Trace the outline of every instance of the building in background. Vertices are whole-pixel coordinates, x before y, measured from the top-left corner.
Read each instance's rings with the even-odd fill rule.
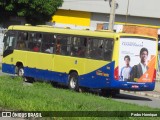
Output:
[[[62,7],[60,7],[53,17],[52,22],[54,22],[54,25],[61,27],[62,26],[81,29],[82,28],[90,28],[91,30],[100,29],[107,29],[108,27],[109,18],[110,12],[110,7],[109,0],[64,0]],[[121,32],[123,28],[123,25],[127,23],[136,24],[150,25],[150,27],[154,26],[154,28],[156,28],[155,26],[159,27],[160,25],[160,11],[160,6],[159,8],[160,1],[158,0],[130,0],[115,0],[118,4],[118,8],[116,10],[115,24],[114,28],[117,32]]]

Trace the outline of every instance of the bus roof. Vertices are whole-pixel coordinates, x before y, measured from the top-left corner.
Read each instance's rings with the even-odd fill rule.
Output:
[[[114,38],[122,36],[130,36],[145,37],[154,39],[158,39],[157,38],[149,36],[140,35],[136,34],[121,33],[117,33],[110,31],[102,30],[98,31],[82,30],[73,29],[65,28],[61,28],[51,27],[50,25],[50,27],[43,25],[33,26],[29,25],[25,26],[27,25],[11,25],[13,26],[9,26],[8,29],[9,30],[15,30],[30,31],[41,32],[56,33],[70,34],[75,35],[82,35],[86,36],[101,37]]]

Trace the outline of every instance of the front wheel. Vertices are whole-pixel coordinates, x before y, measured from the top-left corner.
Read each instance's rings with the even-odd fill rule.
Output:
[[[21,77],[25,76],[24,75],[24,69],[21,65],[20,67],[19,65],[17,75]]]
[[[78,91],[79,88],[78,83],[78,74],[75,72],[73,72],[69,74],[69,78],[68,85],[69,89],[76,91]]]
[[[24,82],[28,82],[33,83],[35,81],[34,78],[30,77],[25,77],[24,74],[24,70],[23,66],[19,66],[18,68],[17,75],[21,77],[22,77]]]

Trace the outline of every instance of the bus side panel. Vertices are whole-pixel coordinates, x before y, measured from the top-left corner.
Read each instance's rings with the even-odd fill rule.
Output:
[[[84,74],[84,67],[85,59],[83,58],[77,58],[73,57],[49,54],[37,53],[31,52],[33,53],[27,53],[27,66],[25,66],[24,71],[25,69],[25,73],[24,75],[29,77],[33,77],[39,79],[47,80],[64,83],[67,84],[68,82],[68,75],[71,70],[77,71],[78,75]]]
[[[2,72],[10,73],[11,74],[15,74],[15,69],[17,62],[23,63],[22,64],[24,67],[26,64],[26,55],[27,51],[25,51],[13,50],[13,53],[8,55],[4,57],[3,57]]]
[[[63,82],[67,84],[68,84],[68,76],[71,71],[75,71],[79,74],[77,75],[81,75],[84,74],[84,69],[85,59],[83,58],[70,57],[68,56],[55,55],[54,64],[55,67],[54,67],[53,71],[56,71],[58,80],[64,79],[63,80]]]
[[[41,53],[35,52],[27,52],[27,65],[26,66],[30,68],[35,68],[44,70],[48,70],[51,71],[53,69],[54,65],[53,66],[54,60],[54,55],[52,54]]]
[[[115,36],[117,37],[115,41],[114,39],[114,44],[112,54],[112,61],[95,60],[91,59],[86,59],[85,68],[85,74],[81,76],[80,77],[80,83],[79,81],[80,86],[92,88],[111,88],[111,84],[114,79],[114,70],[116,66],[117,68],[118,64],[118,49],[119,41],[118,37],[120,36]]]
[[[14,59],[14,52],[13,49],[11,53],[7,55],[3,54],[2,65],[2,72],[11,74],[15,74],[15,67],[13,57]]]
[[[27,57],[25,69],[25,74],[23,75],[27,76],[41,79],[49,79],[50,77],[51,76],[49,71],[52,71],[54,67],[54,55],[52,54],[41,53],[33,52],[27,52]],[[47,78],[47,74],[49,75]]]
[[[46,81],[51,81],[63,83],[66,83],[66,78],[67,80],[68,76],[66,73],[62,73],[53,71],[45,70],[34,68],[25,67],[24,69],[26,73],[25,76],[32,77],[38,79],[40,79]]]
[[[11,74],[15,74],[15,65],[11,64],[2,63],[2,72]]]
[[[101,67],[98,67],[96,68],[92,71],[80,76],[79,79],[79,85],[84,87],[95,88],[110,88],[110,84],[113,79],[114,75],[113,72],[114,74],[114,65],[115,63],[113,62],[109,63],[105,62],[106,63],[106,64]],[[88,62],[86,62],[86,70],[87,72],[90,68],[89,67],[93,68],[92,67],[93,65],[96,66],[96,65],[99,66],[98,64],[100,64],[104,63],[104,62],[100,62],[95,60],[96,61],[92,60],[88,60]]]
[[[26,55],[27,51],[15,50],[14,51],[14,55],[13,53],[14,59],[14,64],[15,66],[17,62],[21,62],[23,66],[26,66]]]

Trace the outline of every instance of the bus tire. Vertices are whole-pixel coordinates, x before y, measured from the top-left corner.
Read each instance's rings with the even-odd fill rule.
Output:
[[[69,78],[68,85],[69,89],[76,91],[80,90],[79,89],[78,82],[78,76],[77,72],[72,72],[69,74]]]
[[[18,68],[17,75],[21,77],[25,76],[24,75],[24,70],[23,66],[19,66]]]

